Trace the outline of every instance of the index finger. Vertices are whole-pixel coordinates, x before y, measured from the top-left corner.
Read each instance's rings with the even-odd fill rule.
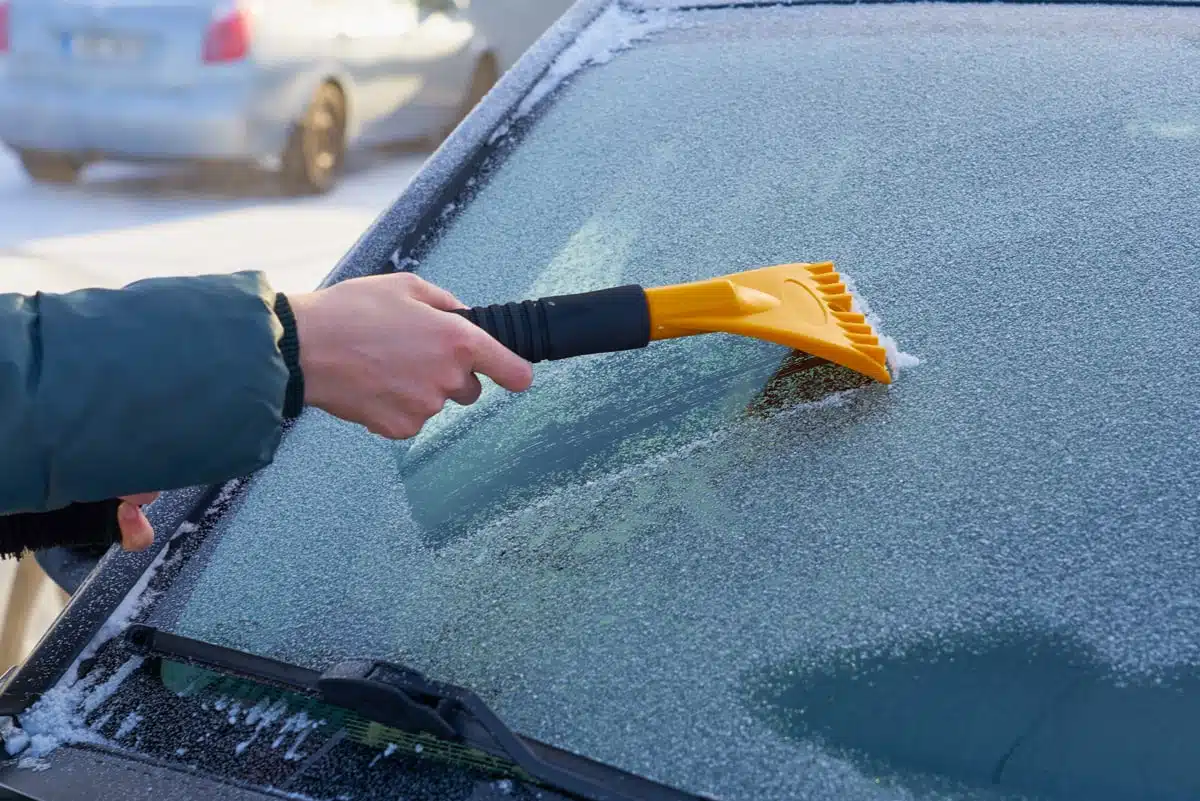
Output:
[[[448,291],[414,275],[415,280],[411,285],[411,296],[415,299],[441,311],[451,311],[467,307]]]
[[[472,371],[486,375],[502,387],[512,392],[521,392],[529,388],[533,380],[532,366],[529,362],[514,353],[482,329],[468,323],[475,332],[472,336],[471,347],[473,362]]]

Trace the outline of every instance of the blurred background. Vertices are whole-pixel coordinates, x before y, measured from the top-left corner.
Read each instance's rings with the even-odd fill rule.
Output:
[[[117,287],[145,277],[261,269],[281,292],[313,289],[373,220],[398,196],[429,154],[539,35],[569,7],[571,0],[0,0],[0,292],[60,292],[85,287]],[[0,599],[4,605],[0,643],[0,672],[25,658],[68,599],[28,557],[0,563]]]

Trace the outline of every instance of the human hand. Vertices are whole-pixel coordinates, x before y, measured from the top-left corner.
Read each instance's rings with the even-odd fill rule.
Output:
[[[153,543],[154,533],[151,525],[141,508],[142,505],[151,503],[158,498],[160,493],[152,492],[120,497],[122,502],[118,508],[118,522],[121,534],[121,544],[125,551],[143,551]]]
[[[456,297],[410,273],[396,273],[348,280],[316,292],[288,297],[296,320],[307,403],[345,420],[362,424],[372,432],[395,440],[415,436],[427,420],[438,413],[448,399],[467,406],[478,399],[483,389],[475,373],[482,373],[513,393],[526,390],[532,382],[532,366],[473,323],[448,311],[465,307]]]

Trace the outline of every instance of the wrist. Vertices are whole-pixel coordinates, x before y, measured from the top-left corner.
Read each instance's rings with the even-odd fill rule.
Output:
[[[288,372],[282,413],[285,420],[295,419],[304,408],[306,391],[299,332],[299,324],[293,304],[284,293],[277,293],[274,305],[274,311],[284,330],[279,341],[279,348]]]
[[[328,353],[330,349],[329,325],[319,299],[320,291],[290,295],[289,300],[299,347],[299,369],[304,379],[304,404],[327,410],[328,397],[331,383],[337,383],[331,376],[331,369],[338,361]]]

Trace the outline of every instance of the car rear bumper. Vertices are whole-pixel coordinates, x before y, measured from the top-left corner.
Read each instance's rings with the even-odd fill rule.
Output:
[[[257,159],[277,154],[287,133],[280,124],[256,119],[249,93],[236,88],[222,90],[83,88],[31,82],[0,81],[0,140],[16,148],[59,151],[129,159]]]

